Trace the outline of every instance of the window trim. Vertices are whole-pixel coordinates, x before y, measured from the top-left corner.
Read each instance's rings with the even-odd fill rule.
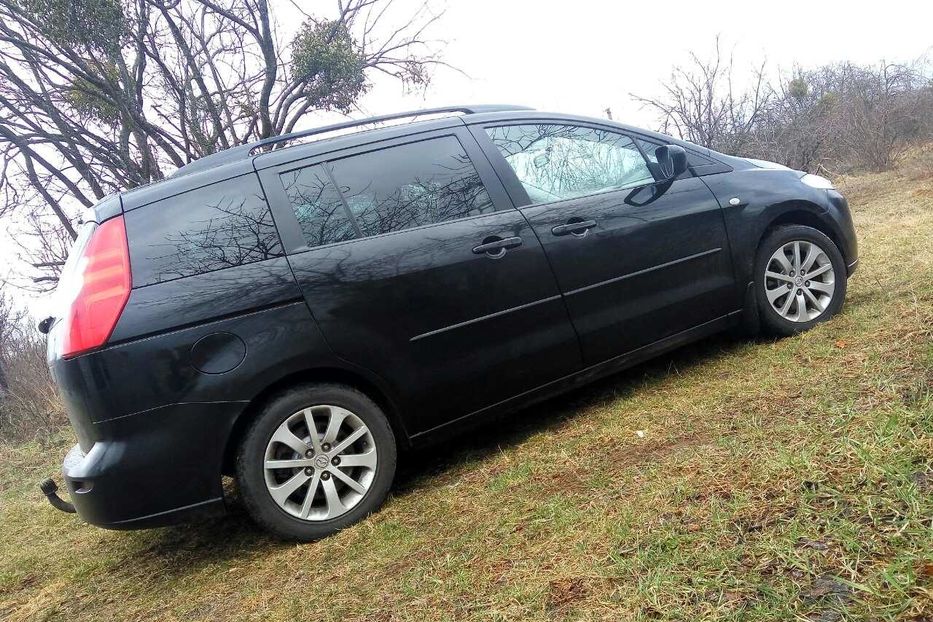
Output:
[[[280,235],[286,255],[293,255],[308,251],[353,243],[435,227],[471,219],[486,217],[516,207],[481,147],[465,125],[449,128],[443,128],[427,132],[419,132],[371,143],[360,144],[340,150],[289,161],[280,165],[262,168],[257,171]],[[348,212],[354,226],[359,231],[357,220],[350,210],[343,193],[336,183],[326,165],[344,159],[385,150],[390,148],[442,138],[452,136],[458,141],[472,164],[492,203],[493,210],[484,214],[479,214],[393,231],[320,245],[309,245],[302,234],[299,222],[279,176],[285,173],[321,164]]]

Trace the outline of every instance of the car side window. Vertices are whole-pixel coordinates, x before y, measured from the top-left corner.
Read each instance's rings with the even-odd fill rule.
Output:
[[[661,146],[661,144],[650,141],[640,137],[636,137],[636,141],[650,164],[658,164],[656,153],[657,148]]]
[[[653,167],[657,165],[656,149],[664,144],[663,143],[636,136],[635,140],[642,149],[649,162],[649,167]],[[688,163],[688,167],[694,167],[714,164],[713,161],[689,150],[687,151]],[[660,175],[660,169],[652,170]],[[689,172],[684,175],[690,176]]]
[[[475,168],[458,139],[452,135],[383,149],[334,161],[327,164],[363,236],[371,236],[465,217],[494,212],[494,206]]]
[[[475,168],[458,139],[452,135],[386,148],[282,173],[280,178],[307,242],[311,247],[363,237],[367,237],[492,212],[495,208]]]
[[[142,286],[250,263],[284,255],[283,248],[256,175],[249,174],[179,194],[127,212],[125,216],[134,286]]]
[[[653,182],[654,178],[643,156],[629,137],[615,132],[571,125],[545,123],[501,126],[486,128],[487,134],[514,171],[532,201],[538,203],[557,201],[605,191],[635,187]]]
[[[315,165],[280,174],[280,179],[295,213],[305,239],[310,247],[349,240],[358,236],[353,222],[339,194],[321,165]]]

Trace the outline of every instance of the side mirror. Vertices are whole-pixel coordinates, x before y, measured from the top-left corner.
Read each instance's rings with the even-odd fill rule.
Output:
[[[671,182],[681,174],[687,170],[687,156],[686,152],[682,147],[675,145],[665,145],[657,148],[655,153],[662,176],[662,182]]]

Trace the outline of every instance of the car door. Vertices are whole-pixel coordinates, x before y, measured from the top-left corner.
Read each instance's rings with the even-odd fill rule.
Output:
[[[530,225],[511,203],[469,132],[463,126],[397,139],[344,152],[264,168],[262,155],[255,162],[280,228],[302,231],[299,242],[288,249],[288,258],[309,307],[331,348],[341,357],[382,377],[400,400],[409,434],[421,433],[578,370],[582,364],[578,343],[542,247]]]
[[[735,285],[723,218],[716,199],[701,180],[688,174],[667,186],[659,186],[639,146],[627,134],[595,125],[540,121],[472,127],[515,201],[542,242],[581,342],[585,364],[592,365],[623,354],[735,311]]]

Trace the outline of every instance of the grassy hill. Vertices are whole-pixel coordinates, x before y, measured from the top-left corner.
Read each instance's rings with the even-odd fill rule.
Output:
[[[0,620],[374,620],[820,620],[933,620],[933,153],[926,152],[895,171],[842,179],[860,233],[861,259],[843,314],[813,331],[790,339],[747,342],[718,337],[540,406],[436,450],[407,459],[386,508],[362,524],[315,544],[297,545],[273,541],[251,525],[242,513],[204,524],[144,532],[106,532],[48,507],[34,484],[58,470],[68,439],[53,447],[25,446],[0,448]]]

